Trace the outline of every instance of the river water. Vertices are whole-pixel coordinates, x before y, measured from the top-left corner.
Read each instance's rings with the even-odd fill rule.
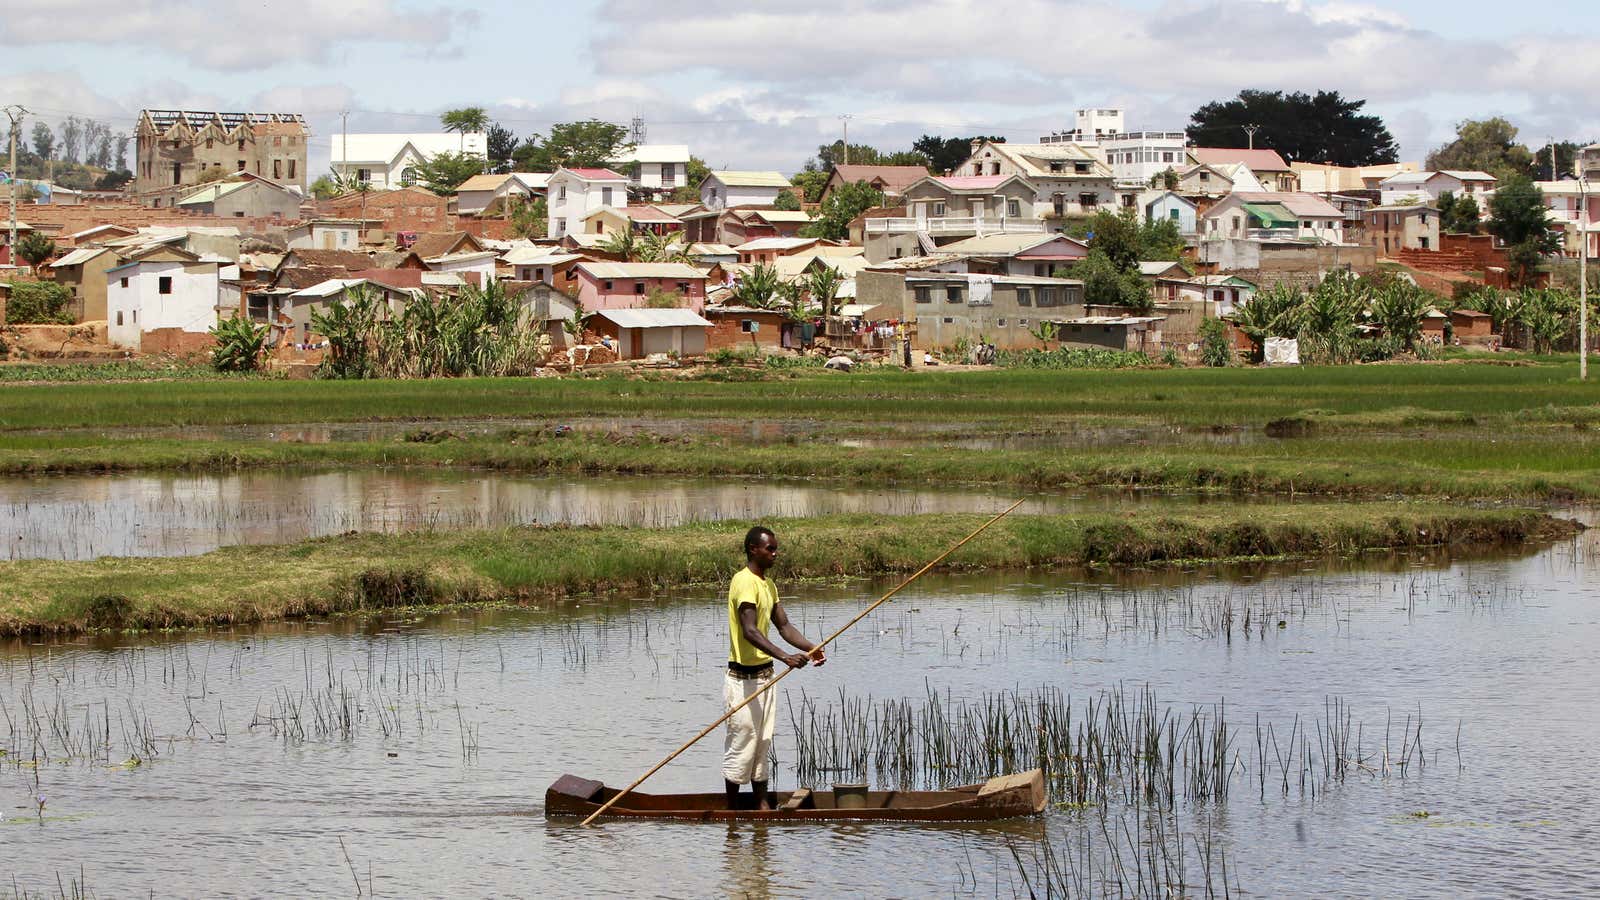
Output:
[[[1052,809],[1042,820],[996,825],[780,826],[615,822],[589,829],[542,817],[543,789],[564,771],[625,784],[718,715],[725,640],[724,605],[710,589],[673,596],[576,600],[558,609],[479,609],[141,638],[0,644],[0,883],[51,896],[84,884],[98,896],[299,896],[347,894],[577,897],[1026,896],[1027,862],[1048,846],[1109,879],[1105,850],[1123,834],[1151,846],[1120,805]],[[1178,801],[1162,817],[1180,836],[1191,894],[1201,897],[1203,846],[1234,888],[1256,896],[1594,896],[1600,889],[1594,853],[1600,805],[1595,715],[1600,711],[1600,544],[1592,533],[1532,553],[1475,559],[1370,557],[1320,564],[1088,576],[1042,572],[926,577],[838,642],[829,664],[786,679],[775,787],[795,786],[794,710],[853,698],[921,701],[933,690],[959,704],[1008,690],[1056,689],[1084,703],[1114,691],[1150,692],[1182,716],[1225,700],[1240,763],[1226,800]],[[1370,769],[1281,791],[1255,774],[1255,723],[1311,729],[1335,701],[1360,725]],[[808,635],[838,627],[887,583],[784,584],[786,607]],[[649,791],[718,790],[720,741],[714,735],[653,778]],[[1402,773],[1371,755],[1387,730],[1394,752],[1420,713],[1425,751]],[[1221,609],[1250,610],[1264,628],[1218,630]]]

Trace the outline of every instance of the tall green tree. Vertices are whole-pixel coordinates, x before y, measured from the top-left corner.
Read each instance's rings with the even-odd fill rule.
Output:
[[[774,209],[789,211],[798,211],[801,207],[800,201],[792,191],[786,189],[780,191],[774,200]]]
[[[464,153],[464,134],[484,131],[488,127],[489,118],[485,109],[481,107],[467,107],[463,108],[448,110],[440,115],[440,123],[444,130],[459,133],[461,144],[459,152]]]
[[[1380,117],[1361,113],[1366,101],[1343,98],[1338,92],[1318,91],[1315,95],[1244,89],[1235,99],[1205,103],[1193,113],[1186,133],[1192,142],[1201,147],[1242,147],[1249,143],[1245,126],[1260,126],[1254,137],[1254,147],[1275,150],[1287,160],[1358,166],[1395,162],[1398,158],[1398,145]]]
[[[17,255],[31,266],[36,267],[56,254],[56,246],[52,239],[41,233],[31,231],[18,238],[16,247]]]
[[[441,152],[420,162],[417,166],[417,183],[439,196],[453,196],[460,185],[481,171],[483,160],[477,156],[464,153]]]
[[[1490,215],[1487,230],[1506,244],[1511,276],[1519,284],[1528,284],[1547,256],[1560,251],[1561,239],[1552,228],[1542,191],[1525,176],[1514,176],[1499,185],[1489,203]]]
[[[510,162],[519,142],[513,131],[503,126],[498,121],[489,125],[486,134],[487,154],[491,171],[502,173],[510,171]]]
[[[936,174],[945,174],[953,171],[971,155],[972,144],[977,141],[1003,143],[1006,138],[999,136],[981,136],[945,138],[941,136],[923,135],[913,142],[912,149],[926,158],[928,167]]]
[[[881,206],[884,198],[882,193],[865,182],[856,182],[842,185],[831,193],[821,207],[819,215],[813,222],[802,229],[801,234],[808,237],[818,237],[833,240],[843,240],[849,236],[849,222],[866,210]]]
[[[839,290],[844,280],[842,273],[836,268],[825,264],[811,270],[805,277],[802,285],[813,302],[820,307],[822,314],[825,318],[832,315]]]
[[[808,163],[806,168],[792,176],[791,184],[800,189],[805,202],[813,203],[820,202],[822,194],[830,177],[830,173],[815,167],[813,163]]]
[[[1519,177],[1530,178],[1535,160],[1532,151],[1517,141],[1518,129],[1504,118],[1495,117],[1483,120],[1466,120],[1457,124],[1457,138],[1428,154],[1425,167],[1430,171],[1451,170],[1485,171],[1503,181]]]
[[[576,122],[554,124],[547,138],[534,133],[517,148],[513,155],[519,171],[552,172],[559,168],[602,168],[636,145],[627,140],[628,132],[624,126],[593,119]]]
[[[1533,151],[1532,171],[1528,173],[1535,181],[1544,180],[1559,180],[1573,175],[1575,162],[1579,151],[1588,144],[1568,140],[1549,143]],[[1552,170],[1552,152],[1554,165]]]
[[[43,122],[37,122],[32,129],[32,139],[34,151],[41,159],[51,159],[55,143],[53,134],[48,125]]]
[[[1137,271],[1128,271],[1118,266],[1103,249],[1091,249],[1086,258],[1065,269],[1062,273],[1065,277],[1080,280],[1084,285],[1084,299],[1086,304],[1126,307],[1141,311],[1149,309],[1154,305],[1150,287],[1139,275]]]
[[[1475,198],[1469,195],[1457,196],[1447,190],[1441,194],[1438,202],[1441,230],[1447,233],[1466,234],[1477,234],[1481,227],[1481,211]]]

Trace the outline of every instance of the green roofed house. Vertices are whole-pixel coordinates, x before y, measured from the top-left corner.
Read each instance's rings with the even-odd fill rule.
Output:
[[[275,218],[287,220],[298,219],[303,196],[298,192],[266,179],[246,175],[242,180],[213,182],[202,186],[175,203],[176,208],[201,214],[237,218]]]
[[[1200,222],[1202,234],[1207,238],[1251,239],[1336,244],[1344,243],[1344,213],[1319,196],[1297,192],[1235,192],[1227,195],[1205,212]]]

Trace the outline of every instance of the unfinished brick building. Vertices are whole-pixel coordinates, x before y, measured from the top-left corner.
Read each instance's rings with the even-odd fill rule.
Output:
[[[242,170],[305,190],[309,129],[299,113],[225,113],[146,109],[141,112],[136,130],[137,148],[134,189],[137,195],[149,205],[171,206],[171,197],[183,192],[177,189],[198,183],[204,173],[213,171],[229,174]]]

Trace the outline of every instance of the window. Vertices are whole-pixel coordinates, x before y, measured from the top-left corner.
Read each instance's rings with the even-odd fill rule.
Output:
[[[282,146],[282,136],[274,136],[273,143],[274,146]]]
[[[1016,304],[1021,307],[1028,307],[1032,306],[1032,291],[1030,288],[1018,287],[1015,292]]]
[[[963,293],[962,288],[958,285],[948,285],[946,288],[946,298],[948,303],[954,304],[963,302]]]
[[[120,288],[127,288],[129,285],[129,279],[126,277],[122,277],[120,280]]]
[[[756,333],[755,321],[750,319],[742,319],[740,322],[740,330],[744,333]]]
[[[691,287],[689,282],[685,281],[678,281],[675,286],[676,291],[681,295],[686,296],[690,294]]]
[[[931,295],[931,289],[926,286],[917,286],[913,288],[915,303],[922,304],[927,304],[932,302]]]
[[[604,290],[609,291],[613,290],[613,280],[605,280],[603,283]]]
[[[1209,177],[1210,173],[1207,171],[1201,171],[1199,174],[1199,180],[1203,182],[1209,181]]]
[[[953,324],[954,320],[952,317],[943,317],[942,321],[944,325],[945,324]]]
[[[287,177],[290,179],[296,179],[296,174],[297,160],[291,158],[288,160],[287,171]]]
[[[975,162],[973,165],[973,170],[972,174],[975,176],[981,176],[983,173],[983,166],[981,162]]]
[[[940,217],[946,215],[946,205],[944,201],[938,201],[933,204],[933,216]]]
[[[1163,158],[1162,161],[1168,163],[1174,162],[1174,153],[1170,152],[1165,152],[1162,154]]]
[[[1065,168],[1065,163],[1061,161],[1052,161],[1050,164],[1050,171],[1053,173],[1057,173],[1064,172]]]
[[[1020,208],[1020,200],[1013,198],[1007,200],[1007,215],[1010,217],[1020,217],[1021,213]]]
[[[1049,287],[1039,289],[1038,306],[1042,308],[1054,307],[1056,304],[1056,293],[1055,288]]]
[[[282,179],[282,159],[273,159],[273,179]]]
[[[629,172],[629,180],[637,183],[642,180],[642,164],[635,162],[630,165]]]
[[[995,161],[990,163],[990,175],[1000,175],[1000,165],[998,161]]]
[[[132,312],[132,322],[137,325],[138,322],[138,310],[135,308]]]
[[[168,295],[172,293],[172,278],[169,276],[160,276],[158,279],[158,293],[164,295]]]
[[[557,197],[558,201],[565,201],[567,197],[567,193],[565,184],[563,184],[558,187],[558,195]]]
[[[637,295],[642,295],[646,293],[646,282],[641,280],[634,282],[634,293]]]
[[[676,169],[675,164],[667,163],[663,163],[660,167],[660,177],[662,188],[671,188],[676,186]]]
[[[1052,209],[1054,214],[1058,216],[1064,215],[1065,211],[1065,198],[1063,194],[1057,193],[1052,195]]]
[[[1049,265],[1046,263],[1035,263],[1033,272],[1036,277],[1049,277]]]
[[[1029,319],[1025,318],[1020,318],[1018,321],[1018,325],[1022,327],[1027,327],[1029,324]]]
[[[233,212],[233,216],[241,218],[245,217],[245,212],[241,210]]]
[[[1080,194],[1080,204],[1085,210],[1096,208],[1098,204],[1098,195],[1092,192],[1084,192]]]
[[[245,140],[241,138],[237,142],[237,150],[242,152],[245,148]]]
[[[237,160],[237,164],[236,171],[243,171],[246,169],[247,165],[245,160],[241,159],[242,160]]]
[[[123,311],[118,310],[116,316],[116,324],[121,327],[124,323],[123,315]]]
[[[1003,318],[999,318],[997,321],[997,327],[1006,327],[1006,320]]]
[[[1074,167],[1075,174],[1088,174],[1090,171],[1090,166],[1088,162],[1081,161],[1075,162]]]
[[[213,149],[214,143],[214,139],[208,137],[205,142],[206,149]]]
[[[613,188],[606,187],[601,189],[601,196],[602,204],[607,205],[612,205]]]

